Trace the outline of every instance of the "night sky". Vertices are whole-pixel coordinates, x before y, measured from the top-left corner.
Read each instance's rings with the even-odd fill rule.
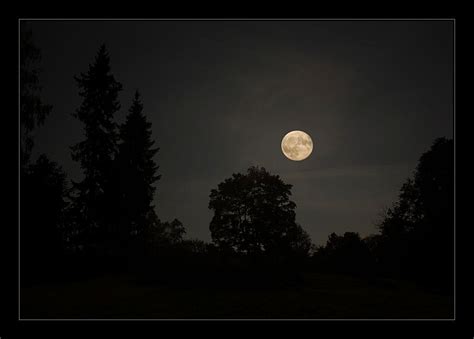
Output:
[[[233,173],[244,171],[251,165],[263,166],[273,174],[279,174],[285,182],[293,185],[292,197],[297,206],[297,220],[310,235],[315,244],[324,244],[329,233],[358,232],[363,236],[376,232],[375,223],[384,207],[389,207],[396,198],[400,187],[415,168],[419,157],[437,137],[453,138],[453,21],[324,21],[30,21],[35,43],[42,51],[41,74],[44,101],[53,105],[53,111],[35,134],[35,154],[44,153],[62,165],[71,180],[83,177],[79,165],[71,159],[69,147],[83,139],[83,125],[71,115],[81,103],[73,76],[86,71],[101,43],[105,43],[110,53],[112,72],[124,88],[119,97],[122,108],[115,121],[122,123],[131,103],[133,93],[137,88],[143,95],[144,111],[153,125],[153,136],[160,150],[156,157],[162,179],[158,182],[154,205],[161,220],[180,219],[187,229],[187,237],[210,241],[209,223],[212,215],[208,207],[210,190]],[[310,157],[302,162],[289,161],[281,152],[280,143],[285,133],[296,129],[306,131],[313,138],[314,150]]]

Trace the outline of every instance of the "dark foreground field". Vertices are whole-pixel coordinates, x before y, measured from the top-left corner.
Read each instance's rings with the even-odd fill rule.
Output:
[[[20,314],[22,319],[67,318],[108,319],[112,318],[173,319],[189,318],[194,319],[212,318],[225,319],[243,319],[248,318],[271,319],[299,318],[344,319],[442,319],[453,318],[453,297],[424,292],[407,283],[377,280],[371,282],[361,279],[332,275],[306,274],[301,285],[290,287],[265,288],[211,287],[181,287],[152,283],[143,283],[129,277],[110,276],[75,282],[56,284],[45,284],[21,288],[20,301]]]

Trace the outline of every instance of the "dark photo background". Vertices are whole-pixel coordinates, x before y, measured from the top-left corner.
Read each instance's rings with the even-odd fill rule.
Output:
[[[20,76],[21,134],[21,317],[30,318],[453,318],[453,195],[454,165],[453,124],[454,28],[452,20],[408,21],[65,21],[21,21]],[[281,137],[294,128],[310,133],[315,146],[309,159],[292,163],[280,152]]]

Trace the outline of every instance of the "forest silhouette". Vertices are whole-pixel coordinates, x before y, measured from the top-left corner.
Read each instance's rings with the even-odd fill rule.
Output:
[[[171,318],[176,317],[219,318],[295,318],[430,317],[447,318],[451,316],[454,276],[454,141],[439,137],[421,156],[413,174],[401,187],[398,198],[384,214],[377,226],[377,233],[363,238],[358,233],[330,234],[324,246],[315,246],[303,226],[296,223],[296,204],[291,199],[292,186],[262,167],[255,166],[242,173],[233,173],[210,191],[208,207],[214,213],[209,226],[212,242],[186,239],[186,227],[178,219],[162,221],[155,211],[154,196],[162,178],[159,172],[159,149],[165,145],[156,145],[143,100],[138,90],[126,105],[128,112],[125,122],[120,125],[115,121],[115,114],[123,108],[117,97],[124,86],[113,76],[107,46],[101,45],[86,72],[74,76],[82,102],[73,115],[82,124],[84,139],[70,148],[72,159],[80,165],[84,177],[80,182],[70,181],[61,166],[43,154],[34,161],[32,131],[45,122],[53,107],[42,101],[38,67],[41,51],[34,45],[31,32],[22,23],[20,54],[20,128],[20,236],[21,310],[23,318]],[[159,311],[150,310],[146,300],[135,296],[135,311],[100,298],[114,288],[110,281],[127,284],[136,289],[164,288],[171,292],[160,300],[167,306]],[[435,300],[430,309],[393,304],[391,310],[375,299],[404,294],[417,300]],[[312,289],[328,295],[328,299],[320,298],[320,308],[315,309],[295,299],[294,293],[305,299],[305,292]],[[212,293],[217,290],[227,301],[225,307],[217,302],[197,310],[191,306],[196,300]],[[267,291],[278,305],[255,306],[252,302],[253,291]],[[68,297],[76,293],[75,301],[47,300],[40,295],[56,289]],[[77,308],[78,299],[100,299],[100,306],[91,302]],[[126,287],[118,287],[117,298],[133,292]],[[343,293],[352,289],[357,293],[356,302]],[[171,298],[177,291],[185,291],[182,297]],[[310,291],[307,300],[315,297]]]

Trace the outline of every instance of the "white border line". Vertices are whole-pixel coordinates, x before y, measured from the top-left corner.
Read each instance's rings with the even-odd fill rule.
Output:
[[[19,20],[40,21],[455,21],[455,18],[19,18]]]
[[[20,296],[21,285],[20,269],[20,242],[21,224],[20,220],[21,216],[20,208],[21,204],[20,200],[21,190],[20,186],[21,168],[21,112],[21,91],[20,82],[21,78],[20,69],[21,65],[20,60],[21,42],[20,38],[21,30],[21,19],[18,22],[18,84],[18,167],[19,165],[18,172],[18,319],[20,320],[21,317],[20,312],[20,303],[21,305]]]
[[[454,321],[456,318],[456,23],[454,19],[453,24],[453,131],[454,153],[454,171],[453,175],[454,179],[454,193],[453,191],[454,199],[453,203],[454,211],[454,286]]]
[[[454,25],[453,30],[453,76],[454,80],[453,85],[453,108],[454,124],[453,128],[454,132],[453,138],[454,144],[454,318],[440,319],[400,319],[396,318],[386,319],[332,319],[316,318],[312,319],[290,318],[273,319],[259,318],[220,318],[215,319],[207,318],[182,318],[168,319],[164,318],[134,319],[104,318],[87,319],[75,318],[43,319],[39,318],[22,319],[20,313],[20,171],[18,177],[19,198],[18,217],[19,222],[18,229],[18,243],[19,247],[18,252],[18,321],[456,321],[456,202],[456,177],[455,173],[456,165],[456,151],[455,147],[456,143],[455,139],[456,133],[456,65],[456,22],[455,18],[404,18],[361,18],[357,19],[343,18],[325,19],[327,18],[300,18],[292,19],[276,18],[272,19],[250,18],[226,18],[222,19],[208,18],[158,18],[154,19],[148,18],[135,18],[137,19],[123,18],[114,19],[106,18],[33,18],[18,18],[18,70],[20,67],[20,21],[31,21],[452,21]],[[18,75],[18,104],[19,142],[20,140],[20,74]],[[21,165],[20,150],[20,142],[18,145],[19,165]]]

